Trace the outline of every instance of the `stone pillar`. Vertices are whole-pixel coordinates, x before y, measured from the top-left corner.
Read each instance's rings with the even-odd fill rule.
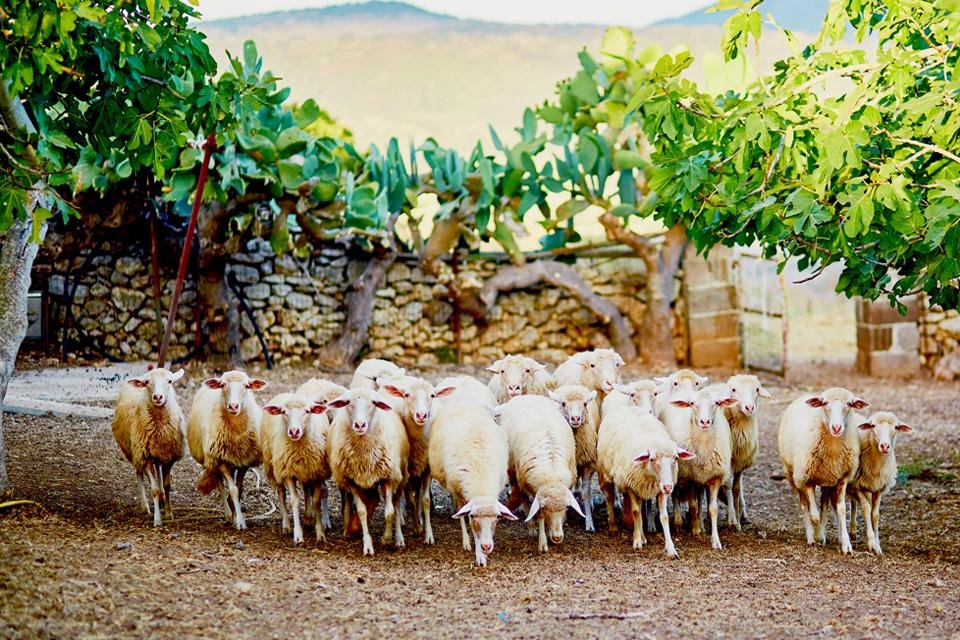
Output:
[[[857,339],[857,370],[868,375],[884,377],[909,377],[920,373],[921,361],[919,353],[920,335],[918,324],[920,302],[918,297],[914,296],[903,301],[908,310],[906,315],[900,315],[896,308],[890,306],[885,298],[874,301],[858,299],[856,305]]]
[[[687,311],[688,363],[691,367],[739,366],[741,358],[740,323],[732,252],[729,248],[720,246],[713,248],[706,259],[696,254],[692,245],[684,258],[683,291]]]

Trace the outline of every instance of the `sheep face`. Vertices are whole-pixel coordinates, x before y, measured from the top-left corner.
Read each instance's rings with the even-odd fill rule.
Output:
[[[585,388],[578,385],[567,385],[555,391],[548,391],[549,397],[557,403],[562,414],[571,428],[576,429],[583,425],[586,419],[587,408],[590,402],[594,401],[597,395],[596,391],[589,391]]]
[[[887,454],[893,449],[897,433],[912,433],[914,428],[901,422],[892,412],[876,412],[867,421],[857,425],[860,430],[869,430],[871,434],[871,443],[883,454]]]
[[[528,522],[539,514],[544,520],[547,535],[553,544],[561,544],[564,538],[564,525],[567,513],[567,507],[573,508],[581,517],[585,517],[573,493],[567,487],[545,487],[538,492],[534,498],[527,520]]]
[[[375,411],[392,411],[393,407],[378,395],[374,393],[361,390],[353,390],[327,404],[328,408],[339,409],[346,409],[348,418],[353,429],[357,435],[364,435],[375,421],[376,417]]]
[[[229,414],[236,415],[240,414],[250,392],[265,388],[268,383],[262,379],[252,378],[242,371],[233,370],[226,372],[218,378],[212,378],[205,380],[203,384],[212,389],[219,389],[223,391],[222,396],[225,409]]]
[[[487,370],[503,378],[503,384],[510,398],[516,397],[523,394],[525,387],[533,378],[536,372],[544,369],[545,365],[540,363],[533,359],[522,355],[508,355],[492,363]]]
[[[324,404],[318,404],[302,402],[289,402],[284,405],[267,405],[263,407],[264,412],[274,416],[282,415],[286,428],[287,436],[294,442],[299,441],[303,436],[309,423],[308,416],[312,414],[322,414],[327,408]]]
[[[619,384],[615,384],[615,390],[619,393],[629,396],[632,405],[636,406],[651,414],[654,414],[654,399],[661,387],[649,381],[641,380],[627,385]]]
[[[644,451],[634,458],[636,463],[650,465],[652,471],[657,475],[659,483],[659,494],[670,495],[676,483],[678,472],[678,461],[682,459],[686,460],[696,457],[694,453],[678,446],[672,455],[667,452],[651,450]]]
[[[692,423],[704,430],[712,428],[715,420],[717,410],[722,407],[734,405],[737,401],[731,396],[707,389],[694,394],[688,391],[682,391],[670,401],[671,405],[691,409],[691,417]]]
[[[137,378],[132,378],[126,382],[137,388],[146,389],[149,394],[152,404],[157,407],[163,407],[167,401],[168,397],[174,393],[173,388],[173,384],[182,378],[185,372],[183,368],[174,374],[165,368],[151,368],[144,376]]]
[[[468,516],[471,529],[474,535],[477,546],[484,555],[491,553],[494,547],[494,542],[493,538],[498,521],[500,517],[516,521],[517,517],[504,505],[495,499],[476,499],[468,502],[455,514],[453,518]]]
[[[839,388],[829,388],[819,395],[805,400],[808,406],[821,409],[821,424],[828,428],[829,433],[835,437],[841,437],[844,432],[849,414],[851,409],[860,410],[870,406],[867,402],[845,389]]]
[[[681,369],[665,377],[655,377],[654,381],[657,385],[657,393],[671,393],[682,390],[696,391],[704,387],[708,381],[707,377],[698,375],[694,371],[687,369]]]
[[[737,375],[730,378],[727,383],[730,388],[732,397],[736,398],[739,411],[747,416],[752,416],[756,410],[758,403],[758,397],[771,398],[770,394],[763,388],[758,377],[753,375]]]
[[[457,390],[455,386],[445,386],[441,388],[436,388],[428,382],[420,378],[408,376],[403,376],[392,379],[381,387],[381,391],[387,395],[401,399],[403,403],[402,412],[420,426],[424,426],[433,416],[435,400],[439,397],[447,396]]]
[[[620,370],[624,363],[622,357],[612,349],[598,349],[591,352],[583,352],[580,363],[584,370],[583,381],[585,386],[608,393],[614,390],[616,383],[620,381]]]

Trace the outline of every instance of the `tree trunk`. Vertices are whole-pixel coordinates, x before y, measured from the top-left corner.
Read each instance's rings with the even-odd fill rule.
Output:
[[[13,373],[18,352],[27,330],[27,294],[29,290],[32,266],[39,248],[38,244],[30,242],[32,222],[32,211],[41,195],[35,191],[28,206],[26,220],[15,222],[5,235],[0,253],[0,496],[10,491],[3,434],[3,407],[8,385]],[[45,224],[40,235],[45,235]]]
[[[385,280],[387,272],[396,258],[396,251],[390,250],[382,254],[372,256],[359,279],[351,284],[345,297],[346,319],[343,330],[339,336],[319,350],[318,359],[321,367],[330,370],[342,371],[351,368],[367,340],[377,290]]]
[[[644,261],[647,271],[646,291],[647,295],[644,323],[640,331],[641,358],[648,364],[667,365],[676,365],[676,357],[673,345],[672,316],[671,304],[675,285],[675,280],[688,241],[684,225],[676,225],[668,230],[661,244],[654,243],[652,239],[635,233],[624,227],[620,218],[605,212],[600,218],[608,239],[621,243],[629,247]]]
[[[502,268],[491,278],[486,281],[478,295],[486,314],[492,309],[500,292],[529,287],[541,281],[563,288],[577,299],[599,319],[607,325],[612,345],[621,356],[627,361],[635,360],[637,356],[636,348],[630,336],[628,324],[619,309],[610,301],[594,292],[590,286],[573,267],[559,262],[546,260],[529,263],[521,266],[510,266]]]

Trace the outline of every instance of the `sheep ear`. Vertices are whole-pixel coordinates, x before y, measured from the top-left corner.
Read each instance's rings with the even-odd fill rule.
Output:
[[[260,390],[264,388],[268,385],[268,382],[264,380],[256,378],[252,378],[254,379],[250,379],[246,385],[247,388],[253,390]]]
[[[315,403],[309,408],[309,413],[314,414],[320,414],[324,413],[327,409],[327,405],[323,403]]]
[[[458,389],[454,386],[447,386],[435,391],[434,393],[434,397],[441,397],[449,395],[453,393]]]
[[[680,459],[687,460],[695,458],[697,455],[690,451],[680,447],[677,447],[677,454]]]
[[[717,401],[717,406],[729,406],[737,403],[737,399],[733,397],[727,397]]]
[[[670,381],[670,377],[654,377],[653,380],[657,385],[669,385]]]
[[[488,407],[491,413],[494,418],[499,418],[506,403],[502,404],[499,404],[493,407]]]
[[[761,387],[758,390],[758,396],[761,397],[769,399],[773,396],[769,393],[765,388]]]
[[[491,365],[484,368],[488,371],[496,375],[500,375],[500,372],[496,367],[495,365]]]
[[[646,450],[634,458],[634,462],[643,462],[649,460],[651,457],[651,450]]]
[[[577,501],[575,496],[572,491],[568,489],[567,492],[567,505],[572,508],[582,517],[586,517]]]
[[[614,383],[614,389],[618,392],[627,395],[631,395],[631,391],[630,386],[619,383]]]
[[[202,384],[207,387],[213,389],[222,389],[225,385],[220,378],[211,378],[204,380]]]
[[[400,366],[398,376],[405,376],[406,374],[406,369]]]
[[[585,404],[588,404],[597,398],[597,391],[591,391],[584,399]]]
[[[913,427],[909,425],[901,423],[896,425],[895,430],[905,433],[911,433],[915,431]]]
[[[676,399],[669,401],[672,405],[683,408],[688,408],[693,406],[693,403],[688,400]]]
[[[342,396],[327,403],[328,408],[335,408],[337,409],[345,407],[351,404],[351,399],[348,397]]]
[[[456,519],[465,516],[469,514],[473,507],[472,502],[468,501],[465,505],[458,510],[452,517]]]
[[[552,390],[548,391],[548,397],[555,402],[559,404],[564,402],[564,398]]]
[[[858,429],[862,430],[866,430],[873,429],[875,425],[869,422],[864,422],[858,425]]]
[[[404,391],[403,391],[394,385],[387,384],[380,387],[381,390],[392,396],[403,398],[405,395]]]
[[[263,407],[263,411],[269,414],[274,416],[282,414],[282,408],[278,406],[274,405],[267,405]]]
[[[524,522],[530,522],[536,515],[540,508],[540,502],[538,494],[532,502],[530,512]]]
[[[515,521],[519,518],[514,514],[511,511],[508,507],[499,502],[497,502],[498,515],[510,520]]]
[[[136,388],[145,388],[148,384],[145,380],[138,378],[134,378],[127,381],[128,383]]]
[[[698,374],[697,379],[697,386],[704,385],[709,381],[709,378],[705,376],[699,376]]]
[[[806,400],[806,405],[816,408],[820,408],[828,404],[820,397],[813,397]]]
[[[170,382],[175,382],[181,379],[185,374],[185,370],[181,368],[180,370],[170,376]]]
[[[848,403],[849,407],[857,410],[861,410],[866,408],[870,406],[868,402],[858,397],[856,397]]]
[[[379,409],[386,411],[393,411],[393,406],[381,399],[376,398],[372,400],[372,404]]]

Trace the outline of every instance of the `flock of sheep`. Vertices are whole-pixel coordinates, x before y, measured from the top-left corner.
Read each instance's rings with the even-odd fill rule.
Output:
[[[431,522],[431,481],[436,480],[451,496],[465,551],[475,550],[476,563],[485,567],[498,519],[514,520],[521,504],[540,551],[562,542],[568,507],[584,518],[586,531],[593,531],[593,475],[606,501],[609,532],[620,530],[615,507],[622,500],[622,524],[632,530],[632,547],[640,550],[659,520],[667,556],[677,556],[671,536],[670,508],[675,530],[682,526],[685,507],[693,534],[703,533],[703,506],[707,506],[712,547],[721,549],[717,507],[724,489],[729,527],[748,522],[742,475],[757,460],[759,399],[770,397],[755,375],[737,375],[718,385],[687,369],[665,377],[621,383],[622,358],[612,349],[577,352],[550,374],[544,365],[523,355],[508,355],[487,368],[493,374],[487,385],[468,375],[455,375],[431,383],[381,359],[360,363],[348,388],[317,377],[259,407],[253,393],[268,384],[237,370],[203,381],[185,420],[173,387],[185,372],[156,368],[122,383],[112,427],[117,444],[135,469],[141,502],[157,527],[171,514],[170,487],[172,465],[183,456],[184,440],[203,470],[196,486],[205,494],[219,488],[225,518],[238,529],[246,528],[242,506],[243,478],[248,469],[262,463],[268,483],[277,490],[284,532],[292,529],[295,544],[304,540],[300,503],[302,490],[305,522],[314,521],[316,539],[322,541],[330,527],[327,480],[332,479],[341,492],[343,535],[362,533],[364,555],[375,554],[369,522],[381,499],[384,504],[383,544],[403,548],[405,519],[426,544],[435,543]],[[823,514],[828,507],[835,512],[841,551],[852,553],[847,523],[847,494],[861,506],[869,550],[881,554],[878,531],[880,498],[894,486],[897,470],[893,449],[896,433],[913,431],[890,412],[878,412],[867,418],[857,412],[869,405],[844,388],[796,398],[785,410],[779,429],[779,449],[787,480],[799,498],[808,544],[827,541]],[[509,483],[511,491],[505,505],[500,494]]]

